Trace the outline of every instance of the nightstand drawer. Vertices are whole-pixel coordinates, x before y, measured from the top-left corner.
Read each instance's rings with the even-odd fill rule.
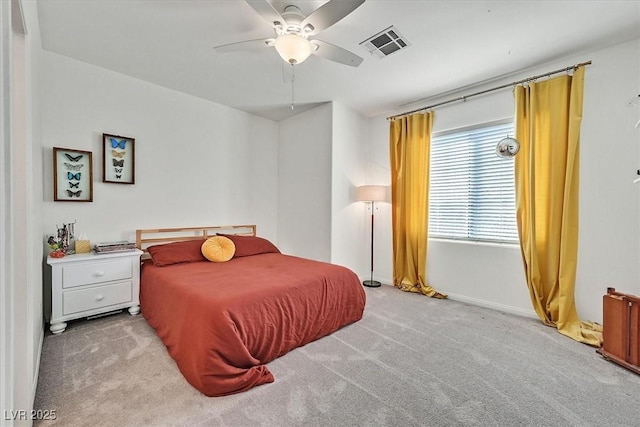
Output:
[[[68,288],[118,280],[130,279],[132,276],[132,264],[130,259],[124,259],[107,260],[99,262],[86,263],[73,265],[65,265],[62,270],[62,288]]]
[[[129,281],[108,285],[95,287],[64,292],[62,300],[63,310],[63,315],[69,315],[78,312],[92,310],[112,305],[125,303],[132,300],[132,283]]]

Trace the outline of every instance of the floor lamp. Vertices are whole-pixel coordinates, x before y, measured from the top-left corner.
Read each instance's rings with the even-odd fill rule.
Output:
[[[363,281],[363,285],[369,287],[381,287],[381,282],[373,280],[374,264],[374,218],[375,202],[387,201],[387,187],[378,185],[366,185],[357,187],[356,196],[356,200],[371,203],[371,236],[370,240],[371,260],[371,271],[370,280]]]

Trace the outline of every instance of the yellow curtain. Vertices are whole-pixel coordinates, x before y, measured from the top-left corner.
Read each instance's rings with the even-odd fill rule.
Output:
[[[428,219],[430,142],[433,119],[433,112],[415,114],[390,121],[390,143],[392,211],[393,257],[393,285],[405,291],[421,293],[431,297],[446,298],[446,295],[439,293],[426,283],[426,266],[428,231]]]
[[[559,332],[581,342],[596,346],[600,346],[601,330],[600,325],[580,321],[576,311],[574,296],[578,249],[579,143],[583,99],[584,71],[583,67],[574,71],[573,76],[565,75],[538,83],[530,83],[528,87],[519,86],[515,88],[516,115],[516,137],[522,146],[515,160],[517,218],[523,262],[533,308],[544,324],[557,327]]]

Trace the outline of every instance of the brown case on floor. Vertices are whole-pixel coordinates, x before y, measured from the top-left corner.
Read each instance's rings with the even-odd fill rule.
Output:
[[[640,298],[632,295],[616,292],[614,288],[608,288],[607,293],[603,298],[603,341],[602,348],[597,351],[604,357],[640,375]]]

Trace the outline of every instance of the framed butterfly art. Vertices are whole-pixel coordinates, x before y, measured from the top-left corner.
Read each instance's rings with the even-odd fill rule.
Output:
[[[54,201],[68,201],[93,202],[93,179],[92,152],[58,147],[53,147]]]
[[[103,182],[108,183],[135,184],[135,139],[130,137],[121,136],[103,133]]]

